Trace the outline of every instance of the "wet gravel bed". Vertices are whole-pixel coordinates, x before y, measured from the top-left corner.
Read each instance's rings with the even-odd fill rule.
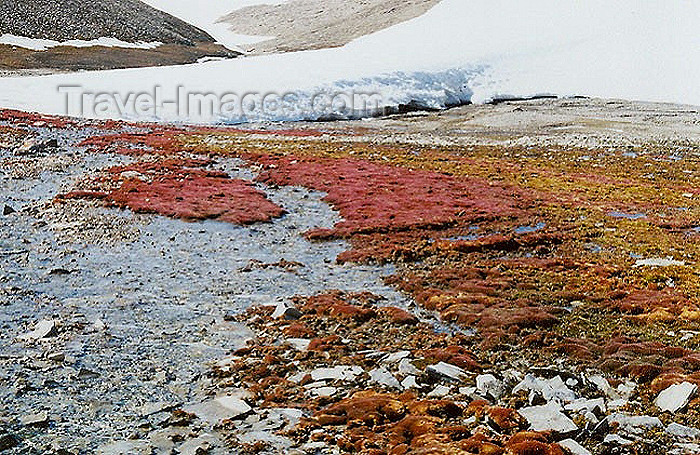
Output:
[[[23,441],[8,453],[48,453],[60,450],[91,453],[117,440],[128,440],[141,420],[163,409],[200,401],[207,388],[206,363],[242,346],[252,333],[232,318],[252,305],[281,303],[298,294],[310,295],[330,288],[371,292],[384,296],[390,304],[406,306],[402,295],[382,284],[381,277],[392,273],[392,267],[337,265],[334,258],[348,247],[341,241],[316,243],[305,240],[300,233],[313,228],[333,226],[339,216],[320,200],[323,194],[298,188],[263,188],[271,199],[290,213],[272,223],[242,227],[211,221],[194,223],[109,209],[82,200],[52,205],[52,197],[69,188],[84,175],[126,159],[109,155],[91,155],[65,146],[81,137],[58,137],[57,155],[37,156],[23,162],[5,148],[0,156],[15,169],[4,169],[0,185],[4,203],[16,211],[0,218],[0,425]],[[220,162],[220,168],[238,177],[252,177],[250,171],[242,170],[237,160]],[[21,339],[44,321],[53,325],[48,337]],[[108,453],[121,453],[121,445],[104,448]],[[45,140],[47,131],[35,131]]]

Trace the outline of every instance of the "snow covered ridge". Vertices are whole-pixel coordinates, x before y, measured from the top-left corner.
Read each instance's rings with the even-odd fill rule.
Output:
[[[114,48],[141,49],[154,49],[162,45],[162,42],[137,42],[133,43],[127,42],[114,38],[102,37],[98,39],[90,40],[70,40],[61,42],[53,40],[31,38],[7,34],[0,35],[0,45],[8,45],[36,51],[44,51],[51,48],[63,46],[80,48],[96,46]]]

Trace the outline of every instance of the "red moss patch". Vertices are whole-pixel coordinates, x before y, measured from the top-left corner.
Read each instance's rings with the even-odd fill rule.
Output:
[[[328,193],[325,200],[340,212],[344,219],[331,232],[315,231],[309,235],[346,236],[353,233],[400,231],[408,228],[450,225],[458,220],[464,222],[514,216],[522,213],[522,209],[528,202],[518,191],[477,179],[458,178],[436,172],[415,170],[388,165],[381,165],[361,160],[347,159],[330,160],[261,156],[253,158],[267,167],[267,171],[259,177],[262,182],[279,185],[299,185]]]
[[[107,176],[98,184],[115,187],[106,191],[77,191],[61,196],[60,199],[101,199],[108,205],[123,208],[128,208],[138,213],[151,213],[188,220],[214,219],[242,225],[269,221],[284,214],[284,210],[266,198],[265,194],[255,188],[251,182],[230,178],[223,172],[205,170],[201,168],[207,162],[196,160],[168,160],[154,163],[139,163],[127,166],[114,167],[107,170]]]

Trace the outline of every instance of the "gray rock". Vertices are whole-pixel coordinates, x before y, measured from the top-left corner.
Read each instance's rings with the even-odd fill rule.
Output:
[[[579,443],[572,439],[566,439],[557,443],[562,447],[567,449],[574,455],[592,455],[592,453],[582,446]]]
[[[241,416],[248,414],[252,409],[246,402],[240,399],[233,396],[223,396],[215,399],[216,402],[225,408],[229,411],[230,419],[234,419]]]
[[[477,391],[481,394],[490,396],[497,400],[502,396],[505,391],[505,386],[502,381],[497,378],[491,374],[485,374],[477,376],[476,381],[476,387]]]
[[[466,372],[461,368],[457,366],[447,363],[443,362],[439,362],[438,364],[429,366],[426,369],[427,372],[435,376],[441,377],[452,381],[459,382],[464,382],[467,378]]]
[[[136,410],[141,417],[147,417],[161,412],[165,412],[173,410],[182,404],[178,402],[155,402],[153,403],[147,403],[138,407]]]
[[[96,378],[100,377],[100,374],[96,372],[86,368],[80,368],[77,373],[75,377],[78,380],[96,379]]]
[[[158,41],[166,43],[189,45],[199,42],[215,42],[210,35],[188,23],[139,1],[131,0],[108,1],[104,0],[95,1],[91,3],[92,12],[87,17],[78,19],[83,12],[81,8],[84,4],[51,0],[38,3],[27,0],[15,0],[11,2],[2,2],[3,13],[0,17],[0,31],[14,35],[63,41],[76,39],[91,40],[103,37],[111,37],[130,42],[145,41],[145,42]],[[54,148],[58,145],[55,140],[48,140],[41,143],[46,148]],[[17,18],[24,18],[23,23],[19,23]],[[132,26],[123,26],[128,23]]]
[[[203,402],[184,406],[183,410],[194,414],[200,419],[213,424],[216,424],[226,419],[238,419],[247,415],[252,409],[247,403],[238,397],[228,395],[209,400]]]
[[[16,210],[12,208],[12,207],[8,205],[4,205],[3,210],[3,215],[6,216],[7,216],[11,214],[16,213]]]
[[[178,449],[179,455],[201,455],[209,453],[211,448],[215,446],[218,441],[215,437],[209,434],[205,434],[197,438],[188,441],[182,444]]]
[[[64,361],[65,359],[65,354],[62,352],[48,352],[46,355],[46,359],[50,361],[59,363]]]
[[[0,434],[0,452],[11,449],[19,445],[20,441],[16,436],[10,434],[4,433],[6,434]]]
[[[685,382],[683,383],[670,386],[659,394],[655,401],[656,405],[661,411],[675,413],[685,408],[688,404],[693,395],[697,392],[698,387],[694,384]]]
[[[518,411],[528,422],[532,431],[555,431],[561,433],[567,433],[578,430],[578,426],[561,411],[561,406],[554,401],[546,405],[524,408]]]

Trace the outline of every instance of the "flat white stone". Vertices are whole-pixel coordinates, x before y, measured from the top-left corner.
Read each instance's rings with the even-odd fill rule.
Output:
[[[308,373],[304,372],[299,372],[292,375],[287,378],[287,379],[292,382],[296,383],[300,383],[303,379]]]
[[[369,372],[369,375],[372,381],[381,385],[392,388],[401,389],[402,387],[400,382],[387,370],[383,367],[379,367]]]
[[[700,429],[690,427],[676,423],[672,423],[668,425],[666,430],[668,434],[675,436],[690,439],[695,439],[700,438]]]
[[[305,384],[303,387],[307,389],[312,389],[317,388],[324,387],[328,384],[327,383],[324,379],[323,381],[318,381],[310,383]]]
[[[586,400],[588,399],[579,399],[565,405],[564,408],[565,410],[578,413],[593,412],[597,409],[604,414],[606,411],[605,399],[601,398]]]
[[[574,455],[592,455],[592,453],[582,446],[579,443],[572,439],[568,439],[558,442],[559,445],[567,449]]]
[[[222,396],[215,399],[216,402],[231,412],[231,418],[234,418],[246,414],[253,409],[244,401],[238,398],[231,396]]]
[[[625,406],[629,403],[629,401],[625,399],[619,399],[617,400],[613,400],[608,402],[607,405],[608,410],[614,411],[619,409]]]
[[[577,425],[570,419],[566,415],[561,412],[561,408],[557,403],[553,402],[546,405],[524,408],[518,411],[528,422],[532,431],[555,431],[561,433],[567,433],[578,429]]]
[[[22,424],[28,426],[42,425],[47,423],[49,419],[47,412],[41,412],[39,413],[25,416],[20,419]]]
[[[609,444],[611,443],[623,446],[632,444],[633,442],[620,436],[616,434],[608,434],[604,439],[603,443],[607,443]]]
[[[411,353],[408,351],[401,351],[389,354],[386,358],[382,360],[382,363],[389,364],[393,364],[398,362],[406,358],[410,357]]]
[[[607,419],[609,423],[617,423],[621,431],[632,434],[640,434],[650,429],[657,428],[663,428],[664,426],[662,422],[656,417],[644,416],[635,416],[619,413],[608,415]]]
[[[418,386],[417,382],[416,381],[416,377],[412,375],[408,375],[401,383],[401,386],[405,389],[417,388]]]
[[[310,392],[315,395],[319,397],[330,397],[334,396],[337,392],[337,388],[333,387],[321,387],[319,388],[311,389]]]
[[[680,266],[682,267],[686,265],[684,261],[678,261],[671,258],[649,258],[647,259],[641,259],[636,261],[635,267],[663,267]]]
[[[448,363],[442,362],[437,363],[439,364],[428,366],[426,369],[427,371],[438,375],[454,381],[461,382],[466,380],[467,376],[465,371],[461,368],[457,366]]]
[[[427,394],[428,397],[435,398],[441,398],[447,396],[450,392],[450,388],[446,386],[441,385],[437,385],[431,392]]]
[[[311,376],[314,381],[327,380],[332,380],[354,381],[357,376],[361,375],[364,371],[360,366],[337,366],[330,368],[319,368],[311,372]]]
[[[28,341],[42,339],[50,336],[55,333],[56,325],[56,321],[52,320],[42,320],[37,323],[34,329],[30,332],[19,337],[20,340]]]
[[[460,394],[470,396],[474,395],[477,391],[476,387],[460,387],[458,390]]]
[[[560,376],[550,379],[537,378],[532,375],[527,375],[513,390],[513,394],[523,390],[538,393],[540,393],[547,402],[556,401],[562,403],[570,403],[577,399],[576,393],[568,388]]]
[[[502,396],[505,391],[505,386],[502,381],[497,378],[491,374],[486,374],[477,376],[476,381],[476,386],[477,392],[484,395],[488,395],[496,399],[498,399]]]
[[[405,358],[400,360],[398,368],[399,373],[404,374],[416,375],[420,373],[420,372],[412,363],[409,358]]]
[[[223,396],[212,400],[208,400],[200,403],[191,404],[183,407],[183,410],[197,415],[200,419],[210,423],[216,424],[226,419],[235,419],[243,416],[252,410],[250,406],[241,399],[231,396]]]
[[[299,351],[305,351],[307,350],[309,345],[310,345],[311,340],[307,339],[297,338],[290,338],[285,341],[295,349]]]
[[[685,381],[684,383],[673,385],[662,391],[655,400],[656,405],[661,411],[675,413],[686,407],[692,397],[697,391],[698,387],[694,384]]]

